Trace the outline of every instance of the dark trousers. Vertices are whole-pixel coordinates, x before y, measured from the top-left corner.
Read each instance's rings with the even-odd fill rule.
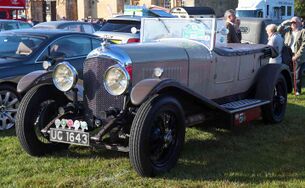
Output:
[[[304,67],[305,63],[297,63],[296,66],[296,71],[295,69],[296,73],[295,71],[296,77],[296,91],[300,93],[301,93],[302,81],[302,71],[305,67],[305,65]]]

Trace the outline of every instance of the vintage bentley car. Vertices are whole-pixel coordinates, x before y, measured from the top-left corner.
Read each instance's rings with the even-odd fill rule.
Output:
[[[216,20],[212,18],[192,19],[170,19],[150,18],[142,20],[141,43],[122,45],[110,45],[106,43],[90,53],[84,63],[83,76],[84,80],[82,84],[77,83],[78,77],[74,67],[68,62],[58,63],[52,71],[48,69],[43,72],[33,72],[23,77],[18,84],[18,92],[28,91],[21,102],[17,113],[16,128],[18,138],[24,150],[29,154],[35,156],[40,156],[66,148],[71,144],[96,147],[101,147],[125,152],[129,152],[130,162],[138,174],[142,176],[153,176],[171,169],[176,163],[184,142],[185,132],[185,127],[197,124],[227,127],[241,126],[261,117],[267,123],[280,123],[284,118],[287,100],[287,92],[291,92],[292,87],[290,74],[287,65],[275,64],[268,64],[268,59],[275,56],[271,47],[258,44],[225,44],[221,46],[215,46],[216,26]]]

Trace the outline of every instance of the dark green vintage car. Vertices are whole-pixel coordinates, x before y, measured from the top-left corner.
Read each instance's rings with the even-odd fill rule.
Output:
[[[266,30],[266,26],[270,24],[274,24],[279,25],[284,20],[275,20],[263,18],[250,18],[243,17],[239,18],[241,21],[240,27],[242,34],[242,43],[259,44],[267,44],[268,40],[268,38],[265,28]]]
[[[269,58],[275,55],[271,47],[260,44],[230,44],[216,45],[215,37],[218,32],[215,18],[188,19],[164,18],[148,18],[142,20],[141,37],[141,43],[137,43],[122,45],[110,45],[106,43],[91,52],[84,62],[83,77],[83,85],[77,84],[78,74],[74,67],[67,61],[57,64],[54,70],[48,70],[40,75],[34,72],[24,76],[18,84],[18,88],[28,88],[29,90],[23,99],[17,113],[16,132],[22,147],[29,154],[35,156],[42,156],[58,150],[65,149],[70,145],[78,145],[96,147],[128,152],[131,164],[140,176],[153,176],[172,169],[178,160],[184,141],[186,127],[200,124],[227,127],[238,127],[260,118],[269,123],[279,123],[284,119],[287,101],[287,93],[292,91],[291,77],[287,66],[280,64],[268,64]]]

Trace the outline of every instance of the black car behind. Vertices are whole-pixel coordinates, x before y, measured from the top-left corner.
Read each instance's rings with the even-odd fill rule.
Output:
[[[29,29],[25,30],[19,30],[3,32],[0,33],[0,130],[10,129],[14,126],[16,112],[21,98],[22,98],[22,94],[17,93],[16,88],[18,81],[26,74],[37,70],[41,70],[43,61],[48,60],[53,60],[61,56],[63,60],[68,61],[75,66],[77,70],[81,73],[83,62],[89,52],[100,45],[102,41],[97,36],[89,34],[60,30],[38,30]]]

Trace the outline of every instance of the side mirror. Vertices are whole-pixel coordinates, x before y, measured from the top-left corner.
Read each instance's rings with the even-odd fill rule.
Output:
[[[50,70],[48,69],[52,66],[52,62],[50,61],[43,61],[43,68],[46,70]]]
[[[136,27],[132,27],[131,29],[131,33],[134,34],[138,33],[140,30],[139,31]]]

